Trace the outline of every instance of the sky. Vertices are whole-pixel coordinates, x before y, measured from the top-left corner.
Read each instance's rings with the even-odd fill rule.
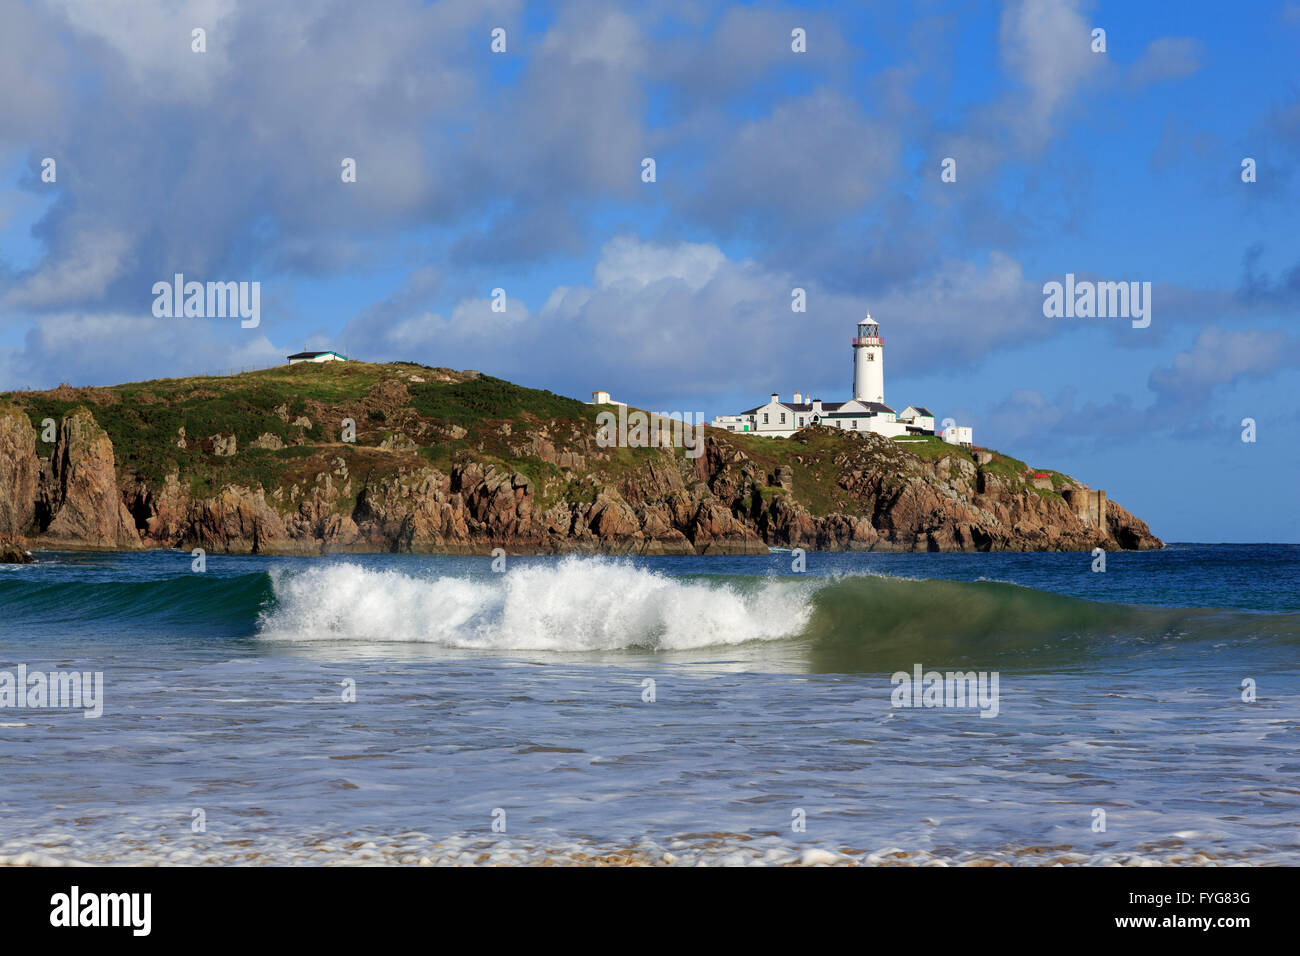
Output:
[[[869,311],[885,339],[885,399],[897,409],[916,403],[974,429],[975,442],[1103,488],[1168,541],[1300,542],[1300,341],[1294,324],[1299,305],[1300,1],[1151,3],[1030,0],[850,4],[786,3],[343,0],[0,0],[0,389],[105,384],[275,364],[299,349],[336,349],[358,359],[468,368],[586,400],[593,389],[653,411],[728,415],[797,390],[832,402],[850,397],[853,326]],[[189,281],[259,282],[261,320],[156,317],[153,286],[179,272]],[[1080,281],[1150,283],[1150,319],[1045,315],[1044,286],[1070,274]]]

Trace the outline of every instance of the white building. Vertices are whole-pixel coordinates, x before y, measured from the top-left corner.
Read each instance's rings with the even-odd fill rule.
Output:
[[[910,405],[900,414],[884,402],[883,342],[878,323],[868,314],[858,325],[852,343],[854,354],[853,397],[845,402],[823,402],[795,391],[790,402],[781,401],[778,393],[773,392],[767,403],[735,415],[719,416],[710,424],[729,431],[753,433],[767,437],[790,437],[802,427],[821,425],[856,432],[869,432],[889,437],[911,434],[934,434],[934,415],[926,407]],[[963,443],[971,443],[971,429],[964,428]]]
[[[969,447],[973,445],[973,429],[969,427],[949,425],[942,429],[941,435],[944,441],[952,444],[963,445]]]
[[[935,434],[934,414],[924,407],[910,405],[898,414],[898,420],[908,425],[911,432],[923,434]]]
[[[297,364],[303,362],[309,362],[320,363],[332,361],[346,361],[347,357],[333,351],[306,351],[287,356],[289,364]]]

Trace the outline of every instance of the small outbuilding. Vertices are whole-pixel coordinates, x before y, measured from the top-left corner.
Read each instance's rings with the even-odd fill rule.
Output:
[[[908,426],[909,432],[920,434],[933,434],[935,425],[933,413],[925,406],[908,405],[902,412],[898,413],[897,420]]]
[[[346,361],[347,357],[333,351],[305,351],[286,356],[290,365],[305,362],[311,362],[320,363],[334,361]]]

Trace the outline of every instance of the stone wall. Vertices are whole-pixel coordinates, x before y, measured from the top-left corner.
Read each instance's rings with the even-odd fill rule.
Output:
[[[1063,496],[1079,520],[1091,528],[1104,528],[1107,511],[1107,502],[1105,490],[1084,488],[1082,489],[1064,489]]]

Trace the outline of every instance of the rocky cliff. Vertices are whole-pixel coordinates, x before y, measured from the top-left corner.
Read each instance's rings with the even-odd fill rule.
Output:
[[[708,429],[702,455],[691,458],[680,448],[601,448],[596,440],[595,408],[478,374],[407,364],[345,363],[294,366],[226,378],[178,379],[119,386],[18,393],[0,397],[0,537],[38,547],[109,548],[176,547],[240,553],[319,553],[323,551],[526,552],[578,551],[661,554],[764,552],[769,545],[825,549],[933,551],[1143,549],[1162,546],[1143,521],[1065,475],[1037,473],[1008,456],[956,448],[929,437],[908,443],[814,427],[784,441]]]

